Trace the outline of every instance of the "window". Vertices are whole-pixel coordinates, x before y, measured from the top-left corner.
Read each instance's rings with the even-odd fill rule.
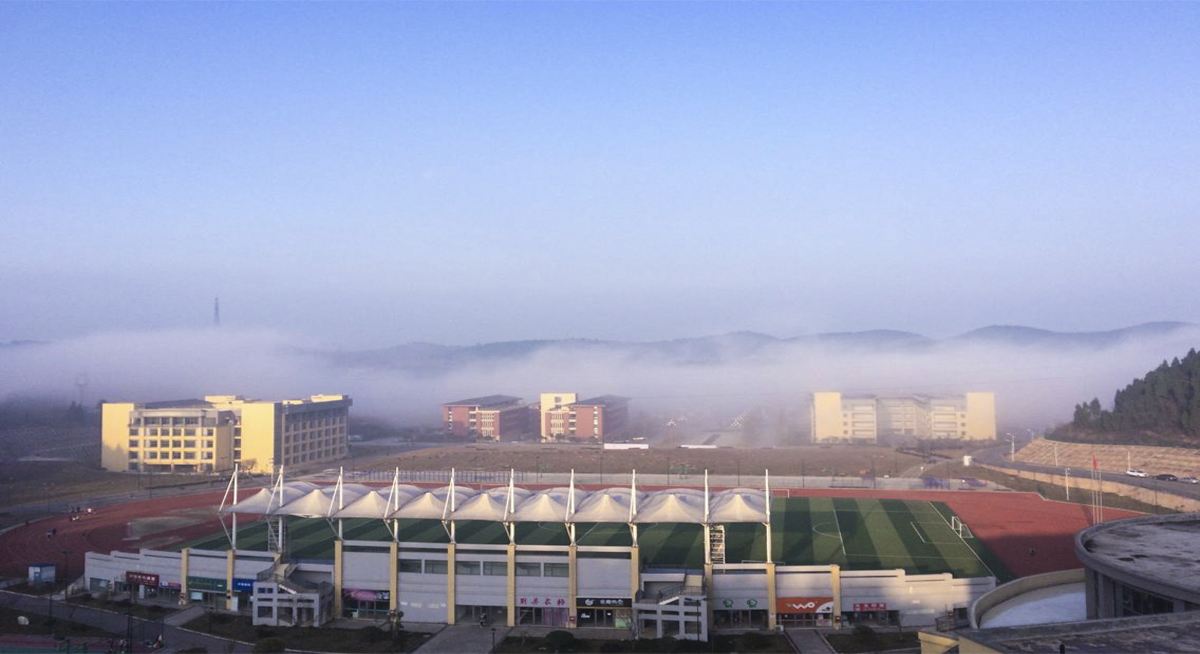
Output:
[[[134,448],[140,447],[139,446],[139,440],[135,439],[130,439],[129,442],[129,447]]]
[[[502,561],[487,561],[483,563],[483,574],[486,576],[507,576],[507,563]]]
[[[137,436],[139,432],[138,428],[134,427],[130,427],[129,430],[129,435],[132,436]]]
[[[183,458],[191,460],[196,458],[195,454],[197,453],[189,451],[182,454],[184,454]]]
[[[447,574],[447,561],[429,560],[425,560],[425,574]]]
[[[562,563],[545,563],[544,565],[546,577],[569,577],[569,568],[568,564]]]
[[[422,560],[418,559],[400,559],[398,563],[398,571],[402,573],[411,573],[420,574],[422,571]]]
[[[157,459],[158,457],[158,452],[154,451],[149,451],[148,453],[147,451],[145,458],[150,459]]]
[[[153,448],[157,448],[158,446],[158,441],[156,440],[147,440],[146,443],[146,447]]]
[[[185,440],[182,445],[186,448],[195,448],[196,446],[196,441],[194,440]]]
[[[204,435],[210,437],[214,435],[215,430],[211,428],[208,428],[204,430]]]
[[[481,575],[481,563],[478,561],[456,561],[456,573],[459,575]]]
[[[516,562],[516,576],[521,576],[538,577],[542,576],[542,569],[540,563],[522,562]]]
[[[133,451],[129,451],[131,452],[128,452],[128,458],[132,460],[136,460],[138,457],[138,453]]]

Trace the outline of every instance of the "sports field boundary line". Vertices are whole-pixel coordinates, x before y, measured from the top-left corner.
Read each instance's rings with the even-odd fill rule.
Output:
[[[990,574],[994,578],[999,578],[993,570],[986,564],[973,547],[972,547],[958,534],[958,538],[962,545],[968,549],[980,563]],[[932,501],[925,500],[938,514],[951,532],[954,533],[953,527],[943,514],[937,510]]]
[[[915,522],[910,521],[911,526],[923,543],[930,544],[928,540],[923,535]]]
[[[842,531],[840,528],[840,521],[838,517],[838,511],[836,505],[831,502],[833,509],[833,513],[835,520],[835,526],[838,531],[838,535],[841,546],[842,553],[845,558],[847,555]]]

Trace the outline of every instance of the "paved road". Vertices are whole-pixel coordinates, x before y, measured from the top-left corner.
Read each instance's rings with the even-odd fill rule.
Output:
[[[508,626],[488,627],[481,627],[475,624],[447,626],[416,650],[417,654],[486,654],[492,651],[493,643],[498,644],[505,638],[510,630]]]
[[[51,603],[45,598],[29,596],[0,590],[0,606],[29,614],[47,616],[52,609],[55,617],[86,625],[112,633],[116,639],[123,639],[131,619],[133,624],[133,642],[138,643],[153,641],[161,632],[166,649],[173,650],[203,647],[210,653],[242,654],[251,652],[250,646],[209,635],[190,631],[156,620],[146,620],[96,608],[55,602]]]
[[[1200,485],[1195,485],[1177,482],[1162,481],[1151,478],[1139,478],[1126,475],[1123,470],[1118,472],[1101,472],[1105,481],[1119,482],[1186,497],[1200,499]],[[1063,474],[1064,468],[1009,461],[1009,445],[995,447],[982,449],[973,453],[975,460],[981,463],[1018,470],[1059,474]],[[1088,468],[1072,468],[1070,474],[1085,476],[1091,474]]]

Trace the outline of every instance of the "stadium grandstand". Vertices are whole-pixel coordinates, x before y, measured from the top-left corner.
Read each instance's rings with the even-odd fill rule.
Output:
[[[706,476],[703,488],[640,488],[635,472],[626,487],[567,486],[535,488],[509,484],[469,487],[450,479],[445,485],[400,484],[397,470],[391,484],[375,487],[343,480],[326,485],[276,478],[270,487],[241,494],[234,474],[219,509],[222,531],[172,548],[86,554],[85,581],[92,592],[116,592],[248,613],[258,625],[322,625],[337,617],[384,621],[402,614],[407,621],[450,623],[484,620],[506,625],[585,626],[628,630],[633,636],[706,639],[709,629],[836,625],[845,622],[920,626],[965,611],[972,601],[1011,576],[943,502],[867,497],[794,497],[772,491],[766,474],[759,488],[710,488]]]

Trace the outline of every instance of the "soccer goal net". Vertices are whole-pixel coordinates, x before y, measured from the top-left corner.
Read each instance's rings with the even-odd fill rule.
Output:
[[[960,538],[966,539],[973,538],[973,535],[968,527],[956,516],[952,516],[951,521],[951,527]]]

